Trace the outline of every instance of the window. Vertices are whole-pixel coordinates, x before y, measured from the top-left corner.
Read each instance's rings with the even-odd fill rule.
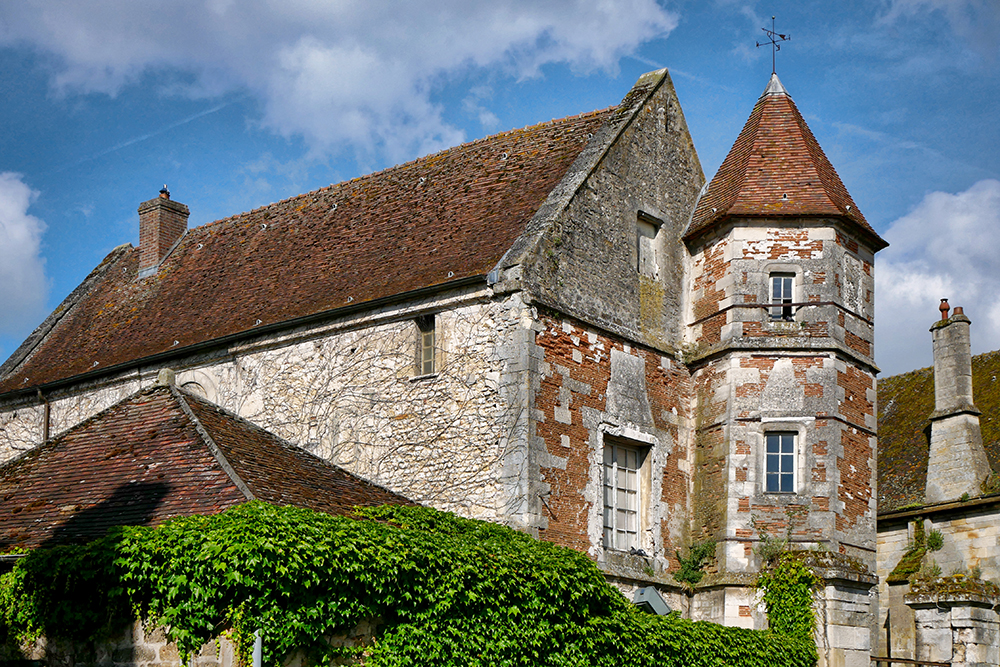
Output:
[[[633,547],[638,547],[640,516],[640,468],[643,456],[639,449],[615,444],[607,444],[604,448],[604,544],[607,549],[628,550]]]
[[[653,278],[658,278],[657,244],[656,240],[661,224],[659,220],[640,211],[637,218],[636,229],[636,242],[637,272],[641,275]]]
[[[784,432],[781,433],[769,433],[765,434],[766,446],[766,470],[765,474],[766,492],[771,493],[795,493],[795,456],[796,434]]]
[[[436,364],[436,331],[434,314],[419,318],[416,322],[418,330],[416,356],[417,374],[421,376],[437,373]]]
[[[771,319],[780,319],[791,320],[793,317],[793,294],[794,274],[788,273],[776,273],[770,275],[770,315]]]

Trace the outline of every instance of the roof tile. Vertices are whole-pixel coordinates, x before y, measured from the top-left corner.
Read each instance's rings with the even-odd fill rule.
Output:
[[[772,74],[772,80],[754,107],[746,124],[698,204],[685,235],[686,239],[693,238],[731,217],[838,217],[846,221],[868,238],[876,250],[887,245],[867,222],[848,192],[789,95]]]
[[[412,504],[406,498],[352,475],[207,402],[176,389],[158,386],[133,395],[45,444],[0,467],[0,550],[86,541],[102,536],[110,527],[120,525],[155,525],[179,515],[218,513],[248,499],[213,454],[203,432],[216,444],[241,480],[259,499],[278,504],[292,504],[337,514],[348,513],[356,506],[396,503]]]
[[[0,381],[0,394],[38,385],[269,325],[488,273],[508,249],[585,146],[590,136],[612,115],[613,108],[507,132],[189,230],[153,276],[137,280],[138,249],[116,251],[113,265],[107,268],[31,352]]]

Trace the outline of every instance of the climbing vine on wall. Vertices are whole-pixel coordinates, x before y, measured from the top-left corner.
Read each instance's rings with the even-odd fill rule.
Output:
[[[776,558],[776,562],[772,567],[764,568],[758,576],[757,585],[762,592],[762,601],[766,610],[770,627],[773,631],[788,636],[810,641],[813,635],[814,624],[813,603],[813,591],[818,584],[818,580],[814,573],[806,566],[798,556],[804,552],[785,552]]]
[[[219,515],[179,518],[156,528],[124,527],[89,545],[35,550],[0,578],[0,639],[14,644],[43,634],[51,639],[78,641],[107,637],[139,614],[143,619],[169,628],[169,636],[186,656],[227,629],[245,640],[257,627],[262,631],[266,663],[277,666],[293,650],[302,649],[314,664],[364,657],[366,665],[496,665],[719,666],[814,665],[817,656],[811,638],[797,631],[795,622],[772,624],[776,631],[758,632],[641,613],[620,595],[586,556],[490,523],[468,520],[425,508],[390,506],[361,510],[353,517],[335,517],[306,510],[251,502]],[[333,647],[327,638],[345,634],[363,622],[375,622],[375,641],[360,647]],[[782,635],[779,626],[796,632]]]

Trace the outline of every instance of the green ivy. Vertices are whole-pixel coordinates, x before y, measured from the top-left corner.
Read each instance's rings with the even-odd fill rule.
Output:
[[[704,575],[702,568],[708,560],[714,557],[716,548],[716,541],[710,540],[704,542],[691,544],[687,558],[683,557],[679,550],[675,551],[680,567],[679,571],[673,574],[675,580],[693,585],[701,581]]]
[[[762,600],[766,610],[770,629],[778,633],[805,641],[812,641],[814,625],[813,602],[813,591],[818,584],[818,579],[811,569],[800,560],[799,556],[808,553],[791,551],[780,555],[773,567],[762,570],[758,576],[757,585],[762,592]]]
[[[10,644],[42,635],[55,640],[86,641],[104,639],[136,617],[167,628],[185,660],[203,644],[227,630],[245,657],[254,629],[262,631],[265,663],[277,666],[293,650],[305,649],[310,664],[323,665],[361,657],[367,666],[610,666],[761,667],[766,665],[813,666],[817,656],[810,638],[778,631],[758,632],[681,619],[676,614],[660,617],[641,613],[613,588],[587,556],[494,524],[469,520],[424,508],[389,506],[360,510],[352,517],[336,517],[301,509],[250,502],[219,515],[178,518],[156,528],[126,527],[88,545],[35,550],[0,579],[0,636]],[[364,620],[377,623],[376,640],[367,647],[332,647],[327,638],[346,634]]]

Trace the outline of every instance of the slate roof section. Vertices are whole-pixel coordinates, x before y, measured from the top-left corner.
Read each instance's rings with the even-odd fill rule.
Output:
[[[204,400],[172,387],[159,386],[139,392],[42,445],[0,467],[0,550],[16,547],[28,548],[86,541],[103,536],[109,528],[119,525],[155,525],[177,516],[217,513],[253,498],[277,504],[301,506],[334,514],[349,514],[356,505],[413,504],[407,499],[353,475]]]
[[[0,394],[68,378],[271,325],[486,274],[496,265],[568,170],[593,135],[617,109],[611,108],[495,135],[382,171],[189,230],[153,277],[137,280],[138,248],[115,249],[84,295],[76,293],[58,309],[59,317],[46,323],[47,333],[33,336],[4,367]]]
[[[929,444],[929,417],[934,409],[934,384],[932,368],[925,368],[878,380],[878,513],[882,514],[924,504]],[[1000,351],[972,356],[973,394],[976,405],[981,411],[980,423],[984,447],[993,471],[1000,471]]]
[[[840,217],[863,236],[876,251],[887,246],[865,219],[777,76],[773,74],[769,84],[755,105],[745,126],[696,207],[684,238],[692,239],[732,217]]]

